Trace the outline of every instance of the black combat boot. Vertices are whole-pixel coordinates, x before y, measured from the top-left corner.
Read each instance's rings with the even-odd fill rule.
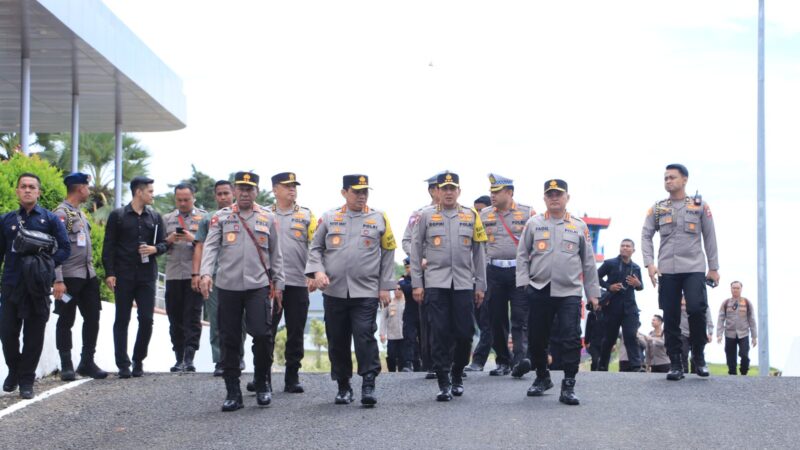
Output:
[[[99,368],[95,363],[93,355],[82,355],[81,359],[77,368],[77,373],[82,376],[89,377],[95,379],[105,379],[108,375],[108,373]]]
[[[266,406],[270,405],[272,398],[272,389],[271,384],[265,381],[259,381],[261,380],[255,382],[257,404],[260,406]]]
[[[498,364],[496,368],[490,371],[489,374],[491,376],[503,376],[507,375],[511,372],[511,368],[506,364]]]
[[[33,385],[20,385],[19,388],[19,394],[20,398],[25,399],[33,399],[35,395],[34,394]]]
[[[71,357],[71,351],[61,351],[59,353],[61,361],[61,370],[60,379],[63,381],[75,381],[75,373],[72,362]]]
[[[230,377],[226,377],[225,382],[227,393],[226,399],[223,403],[221,410],[224,412],[228,412],[237,410],[243,408],[243,402],[239,378]]]
[[[436,400],[439,401],[449,401],[453,399],[452,392],[452,386],[449,372],[443,371],[436,374],[440,391],[437,393]]]
[[[463,376],[463,370],[454,371],[451,374],[451,379],[452,383],[451,392],[453,396],[462,396],[464,392],[464,384],[462,374]]]
[[[676,354],[674,355],[669,355],[670,361],[670,367],[669,371],[666,376],[666,379],[672,381],[676,381],[680,380],[684,378],[684,372],[682,363],[681,358],[681,354]]]
[[[293,393],[303,393],[304,389],[302,385],[299,381],[298,369],[287,369],[285,376],[285,383],[284,392]]]
[[[183,371],[188,372],[196,372],[196,368],[193,361],[195,353],[195,349],[190,347],[186,347],[184,351],[183,358]]]
[[[579,400],[574,391],[574,387],[576,382],[574,378],[565,378],[562,380],[561,391],[559,401],[562,403],[569,405],[579,405]]]
[[[709,377],[710,373],[704,357],[704,349],[693,349],[692,354],[694,372],[701,377]]]
[[[532,367],[530,359],[524,358],[518,362],[514,367],[511,373],[511,376],[518,379],[523,377],[526,374],[530,372]]]
[[[353,400],[353,393],[352,389],[350,385],[349,378],[344,380],[337,380],[338,390],[334,403],[339,405],[350,404]]]
[[[12,392],[17,389],[18,385],[18,380],[16,372],[10,370],[6,378],[3,383],[3,391],[8,392]]]
[[[182,372],[184,369],[184,352],[180,351],[176,351],[174,352],[176,360],[176,361],[175,365],[170,368],[170,372]]]
[[[373,373],[369,373],[364,375],[362,379],[362,390],[361,401],[362,405],[369,407],[373,406],[377,403],[377,399],[375,395],[375,381],[376,375]]]
[[[133,360],[131,374],[134,378],[142,377],[144,373],[143,368],[143,364],[141,361],[137,361]]]
[[[533,383],[527,391],[527,396],[535,397],[536,396],[542,396],[544,392],[554,387],[554,385],[551,379],[550,374],[548,370],[541,371],[537,370],[537,374],[535,379]]]

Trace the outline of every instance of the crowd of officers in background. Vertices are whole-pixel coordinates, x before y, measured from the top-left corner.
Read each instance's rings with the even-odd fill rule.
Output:
[[[201,318],[204,304],[209,316],[214,375],[224,378],[227,394],[221,410],[233,411],[243,407],[241,388],[245,333],[252,335],[254,376],[248,386],[260,407],[271,404],[274,339],[282,317],[287,328],[285,392],[304,393],[299,377],[310,292],[322,290],[332,379],[337,382],[336,405],[353,402],[351,341],[355,349],[363,406],[376,405],[376,378],[381,370],[375,323],[381,306],[380,339],[388,342],[388,369],[403,371],[427,370],[426,378],[438,380],[437,401],[449,401],[464,394],[466,372],[482,371],[491,348],[496,353],[496,367],[489,375],[521,377],[533,370],[536,376],[526,395],[537,398],[554,386],[549,370],[563,371],[559,401],[571,405],[580,404],[574,388],[583,347],[592,355],[592,370],[606,370],[621,327],[620,366],[623,370],[665,372],[668,380],[681,380],[689,368],[689,352],[694,374],[709,376],[703,349],[712,338],[706,289],[719,283],[715,230],[710,207],[698,196],[687,196],[688,169],[679,164],[667,165],[663,184],[670,196],[648,209],[642,233],[642,253],[650,281],[659,289],[660,316],[652,318],[653,331],[642,339],[646,357],[640,349],[639,314],[634,292],[645,287],[640,268],[632,259],[636,244],[630,238],[621,242],[620,255],[596,266],[589,226],[566,210],[570,197],[566,181],[552,178],[544,183],[544,213],[515,201],[513,180],[490,173],[490,196],[479,197],[474,208],[460,204],[460,176],[447,170],[427,179],[431,203],[412,213],[403,237],[405,276],[394,279],[396,241],[386,214],[367,205],[370,187],[367,174],[344,175],[341,191],[345,204],[325,212],[318,221],[310,210],[297,204],[298,179],[291,171],[272,176],[275,205],[258,206],[259,176],[252,172],[236,172],[233,183],[223,180],[213,186],[218,210],[210,213],[194,206],[194,187],[181,183],[174,188],[176,209],[163,216],[153,210],[153,179],[138,176],[130,182],[132,201],[108,216],[102,256],[107,286],[115,293],[114,347],[119,378],[142,377],[152,330],[159,255],[166,254],[166,304],[176,372],[195,372],[194,356],[200,346]],[[56,238],[58,251],[44,256],[52,268],[52,293],[58,318],[56,338],[64,381],[79,375],[95,378],[108,377],[94,362],[100,311],[99,283],[92,264],[91,223],[79,207],[89,198],[89,175],[74,172],[64,178],[68,196],[53,213],[38,205],[40,182],[35,174],[22,174],[16,182],[20,208],[1,217],[0,253],[4,259],[0,320],[4,357],[10,371],[2,389],[32,399],[34,373],[42,349],[51,293],[31,288],[30,255],[17,254],[15,240],[21,230],[38,231]],[[747,374],[750,333],[757,344],[752,304],[741,296],[741,282],[734,282],[719,314],[718,341],[725,337],[729,371],[735,375],[737,348],[741,359],[741,373]],[[77,308],[83,317],[83,346],[77,370],[71,364],[71,331]],[[137,306],[138,328],[132,356],[128,355],[128,327],[134,302]],[[585,339],[580,336],[584,295],[589,312]],[[476,323],[481,331],[478,346],[471,349]],[[657,263],[652,237],[661,235]],[[23,350],[19,350],[19,333],[23,332]]]

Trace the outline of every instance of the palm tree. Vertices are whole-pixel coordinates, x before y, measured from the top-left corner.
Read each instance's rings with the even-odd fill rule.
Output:
[[[79,170],[92,175],[91,198],[91,208],[94,212],[107,205],[113,204],[114,196],[114,172],[115,138],[113,133],[100,133],[96,134],[81,134],[79,144]],[[150,156],[148,150],[141,145],[137,138],[127,134],[123,134],[122,151],[122,165],[123,183],[127,183],[136,176],[142,176],[147,174],[147,160]],[[71,171],[71,136],[65,133],[43,135],[39,138],[40,144],[46,149],[41,152],[40,156],[66,172]]]

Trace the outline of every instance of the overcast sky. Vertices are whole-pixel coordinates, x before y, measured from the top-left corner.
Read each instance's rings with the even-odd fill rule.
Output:
[[[188,105],[188,127],[178,132],[138,134],[154,155],[149,166],[159,191],[190,174],[190,165],[221,179],[236,170],[253,169],[265,179],[280,171],[295,171],[301,183],[298,201],[318,214],[344,203],[339,192],[343,173],[367,173],[372,187],[369,205],[387,211],[396,234],[403,234],[410,212],[428,202],[424,178],[446,168],[461,174],[464,205],[488,192],[488,171],[515,179],[516,200],[543,210],[542,183],[555,176],[569,181],[572,213],[611,218],[611,227],[600,236],[607,257],[616,256],[619,240],[630,236],[639,244],[645,211],[665,195],[662,179],[665,164],[682,161],[690,170],[689,191],[698,190],[713,209],[720,251],[722,286],[708,292],[714,319],[733,279],[744,282],[744,295],[756,302],[756,162],[757,2],[746,0],[647,2],[636,1],[504,2],[264,1],[104,0],[107,5],[183,79]],[[797,245],[790,238],[800,216],[798,109],[800,102],[800,2],[767,2],[767,114],[770,341],[772,366],[783,367],[797,332],[798,303],[793,281]],[[639,297],[644,333],[657,309],[655,290],[649,285]],[[723,346],[713,344],[708,355],[716,362],[724,362]]]

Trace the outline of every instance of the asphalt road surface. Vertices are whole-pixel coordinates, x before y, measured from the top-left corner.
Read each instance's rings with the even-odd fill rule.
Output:
[[[118,448],[122,449],[231,448],[462,448],[729,448],[800,448],[800,378],[712,377],[704,380],[693,375],[680,382],[667,382],[662,374],[604,373],[579,373],[576,390],[583,404],[570,407],[557,402],[561,372],[553,373],[557,386],[539,399],[524,396],[532,380],[530,374],[520,381],[505,377],[491,377],[485,372],[467,377],[465,395],[448,403],[435,402],[436,381],[422,379],[422,374],[383,374],[377,378],[379,405],[368,410],[357,403],[343,406],[332,404],[337,385],[325,374],[302,374],[306,394],[283,394],[282,376],[276,373],[273,405],[258,409],[253,393],[245,393],[245,409],[230,413],[219,412],[225,391],[223,381],[208,374],[179,375],[151,373],[140,379],[91,381],[0,418],[0,448]],[[360,377],[353,377],[356,399],[360,394]]]

